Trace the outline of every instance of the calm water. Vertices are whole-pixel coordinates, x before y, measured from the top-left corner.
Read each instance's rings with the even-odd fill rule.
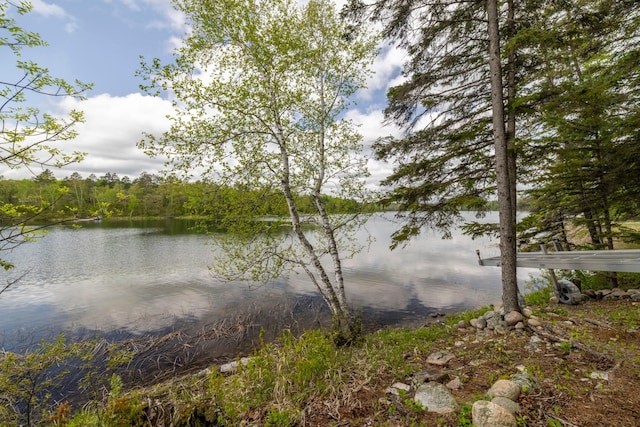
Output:
[[[62,331],[86,330],[107,334],[117,331],[129,335],[158,333],[179,324],[206,322],[231,316],[250,305],[269,309],[284,299],[317,295],[313,287],[302,274],[267,286],[252,287],[244,283],[219,283],[210,276],[211,247],[207,245],[208,237],[186,231],[186,222],[163,222],[89,224],[80,229],[65,227],[54,228],[38,242],[21,246],[2,256],[15,263],[16,269],[0,273],[3,283],[23,276],[18,283],[0,296],[0,345],[8,350],[36,337],[57,334]],[[501,293],[499,268],[478,266],[475,250],[480,248],[483,257],[498,255],[497,241],[474,240],[455,232],[453,240],[442,240],[439,235],[426,232],[406,247],[389,251],[390,235],[398,227],[386,213],[373,217],[366,227],[376,240],[369,248],[344,264],[347,292],[352,305],[364,309],[365,317],[375,317],[378,322],[393,324],[419,319],[434,311],[442,312],[477,307],[499,301]],[[519,269],[521,285],[535,270]]]

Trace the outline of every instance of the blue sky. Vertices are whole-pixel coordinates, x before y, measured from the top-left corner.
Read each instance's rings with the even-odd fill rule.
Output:
[[[61,100],[38,106],[43,110],[59,115],[73,108],[84,111],[86,122],[78,126],[79,136],[69,145],[64,146],[66,151],[79,150],[89,153],[84,161],[61,170],[53,170],[56,177],[63,178],[76,171],[85,177],[92,173],[98,176],[111,172],[134,179],[142,172],[156,173],[163,168],[161,160],[148,158],[136,146],[143,132],[160,133],[167,129],[166,115],[172,110],[167,100],[144,95],[137,86],[143,81],[134,74],[139,67],[141,54],[148,60],[157,57],[167,62],[171,60],[171,52],[187,30],[182,16],[172,8],[170,0],[31,0],[33,11],[27,15],[15,17],[18,25],[27,30],[38,32],[50,46],[23,50],[23,57],[31,59],[48,68],[53,76],[93,83],[94,87],[85,101]],[[369,83],[369,91],[359,93],[358,106],[347,114],[360,125],[366,144],[370,144],[376,137],[398,132],[397,129],[382,128],[382,110],[385,106],[384,94],[389,85],[398,80],[403,57],[397,49],[385,48],[374,65],[375,74]],[[383,178],[391,171],[390,165],[371,160],[372,184]],[[13,171],[2,169],[0,174],[6,178],[22,178],[31,176],[24,170]],[[7,62],[3,61],[0,65],[0,76],[12,75]]]
[[[125,1],[121,0],[60,0],[49,2],[41,0],[31,0],[34,10],[18,20],[25,28],[36,31],[49,43],[49,47],[30,49],[28,53],[51,70],[52,74],[94,83],[94,94],[108,93],[114,96],[121,96],[138,92],[139,79],[135,78],[134,73],[139,67],[140,55],[150,58],[157,57],[170,59],[172,40],[181,37],[184,31],[181,17],[171,8],[168,0]]]

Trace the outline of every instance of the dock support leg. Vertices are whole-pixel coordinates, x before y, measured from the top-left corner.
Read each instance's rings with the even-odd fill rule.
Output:
[[[580,289],[573,283],[564,279],[558,282],[554,269],[548,269],[553,285],[554,294],[558,299],[560,303],[571,305],[579,304],[582,300],[582,295]],[[546,246],[542,243],[540,246],[543,253],[547,254]]]
[[[554,269],[548,269],[548,270],[550,274],[553,286],[554,294],[556,296],[560,295],[560,289],[556,275]],[[548,253],[547,250],[546,246],[543,242],[542,244],[540,244],[541,251],[546,255]]]

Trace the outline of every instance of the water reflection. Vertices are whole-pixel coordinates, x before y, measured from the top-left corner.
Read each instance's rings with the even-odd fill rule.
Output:
[[[304,275],[295,275],[288,280],[280,280],[271,285],[255,288],[243,283],[219,283],[210,276],[208,267],[211,259],[207,236],[185,232],[185,222],[132,224],[106,223],[75,229],[62,227],[53,229],[40,242],[19,246],[5,257],[16,265],[15,269],[3,274],[3,280],[10,280],[25,275],[16,285],[0,296],[0,333],[4,333],[0,343],[9,349],[20,334],[28,336],[29,332],[49,330],[53,335],[62,330],[83,329],[107,332],[117,330],[133,335],[163,330],[179,321],[208,322],[236,313],[249,305],[264,307],[275,306],[284,299],[302,295],[315,295],[316,291]],[[479,267],[474,250],[480,249],[484,256],[498,255],[497,243],[487,239],[474,241],[455,232],[453,240],[442,240],[438,235],[426,232],[406,247],[389,251],[390,235],[397,227],[388,215],[376,215],[366,226],[375,239],[369,249],[344,262],[348,297],[354,306],[364,308],[366,315],[391,322],[411,320],[433,311],[457,310],[498,302],[501,293],[500,270],[494,267]],[[518,269],[521,282],[537,270]]]

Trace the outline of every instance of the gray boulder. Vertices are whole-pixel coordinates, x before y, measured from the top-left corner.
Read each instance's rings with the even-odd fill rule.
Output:
[[[554,288],[554,293],[560,303],[570,305],[574,305],[579,304],[582,300],[582,295],[579,288],[575,284],[570,281],[565,279],[562,279],[557,282],[558,288]]]
[[[511,400],[504,397],[494,397],[491,402],[501,406],[506,409],[511,413],[515,415],[516,413],[520,411],[520,407],[519,404]]]
[[[521,389],[519,385],[511,380],[506,380],[502,379],[495,382],[491,388],[487,392],[489,396],[494,397],[504,397],[513,401],[516,401],[520,395]]]
[[[452,353],[445,351],[439,351],[429,355],[427,358],[427,363],[442,366],[446,365],[447,363],[455,357]]]
[[[431,412],[442,414],[447,414],[455,411],[456,406],[456,402],[453,396],[447,387],[439,383],[430,382],[420,386],[416,392],[414,400],[422,405],[422,407]]]
[[[517,421],[513,414],[503,407],[495,403],[487,401],[481,400],[475,402],[472,407],[472,422],[475,427],[517,427]]]
[[[531,393],[537,391],[541,386],[540,382],[533,376],[526,372],[520,372],[515,374],[511,375],[511,380],[519,386],[522,393]]]

